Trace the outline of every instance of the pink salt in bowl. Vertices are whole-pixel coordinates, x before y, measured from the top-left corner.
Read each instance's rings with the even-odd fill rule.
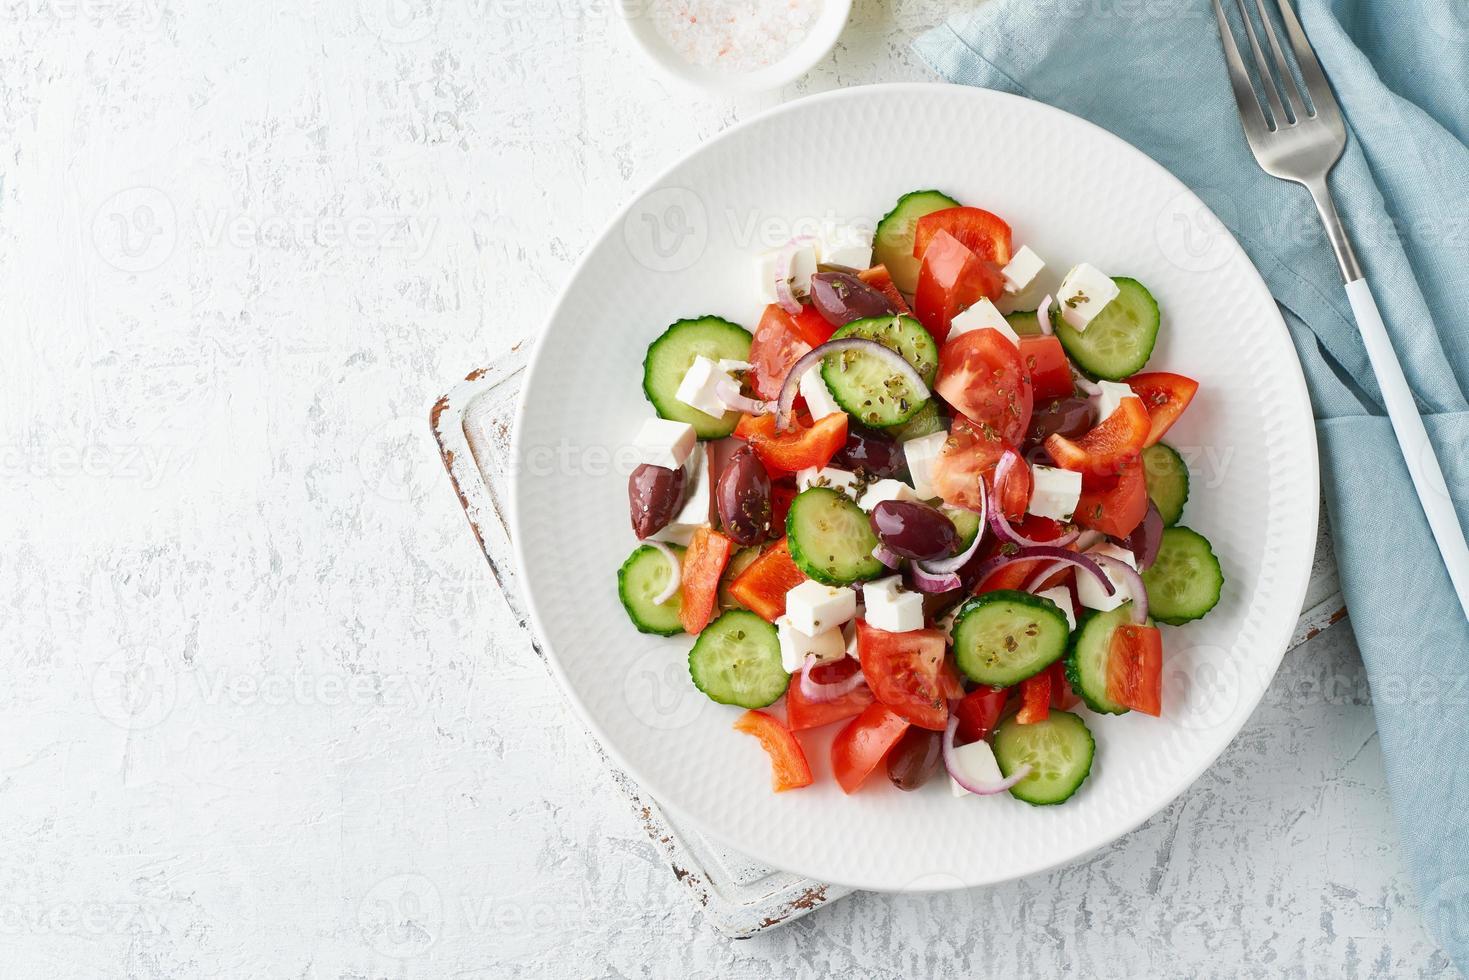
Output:
[[[695,0],[617,0],[617,9],[638,47],[665,75],[683,84],[722,95],[748,94],[775,89],[803,75],[827,56],[835,45],[850,15],[851,0]]]

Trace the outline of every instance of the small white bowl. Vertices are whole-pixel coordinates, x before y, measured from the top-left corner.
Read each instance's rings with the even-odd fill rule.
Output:
[[[777,88],[798,78],[824,59],[834,46],[849,18],[852,0],[824,0],[821,11],[804,38],[775,63],[754,71],[738,73],[716,71],[689,62],[671,48],[653,23],[649,0],[617,0],[617,9],[634,40],[648,58],[667,76],[681,83],[719,94],[730,95],[755,93]]]

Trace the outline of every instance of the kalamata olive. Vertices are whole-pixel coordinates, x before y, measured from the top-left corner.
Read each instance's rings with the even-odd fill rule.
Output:
[[[638,540],[644,539],[665,527],[677,512],[682,502],[684,471],[671,469],[651,464],[643,464],[636,468],[629,477],[628,489],[632,525]]]
[[[891,315],[896,312],[887,296],[849,272],[818,272],[811,277],[811,298],[816,310],[831,324],[839,327],[855,320]]]
[[[868,520],[873,531],[887,548],[900,556],[916,560],[934,559],[951,555],[957,550],[960,540],[958,532],[951,520],[935,507],[922,502],[899,500],[889,500],[879,503],[872,511]]]
[[[941,733],[911,725],[886,757],[888,778],[901,790],[912,791],[921,787],[938,771],[941,758]]]
[[[906,460],[900,445],[889,437],[871,432],[862,432],[849,428],[845,445],[833,456],[829,466],[858,473],[871,480],[899,477],[906,470]]]
[[[1093,422],[1091,405],[1085,398],[1067,397],[1035,405],[1025,442],[1028,458],[1030,449],[1043,443],[1050,434],[1059,434],[1069,439],[1075,439],[1089,430]]]
[[[769,535],[771,515],[771,479],[752,447],[747,446],[735,452],[728,461],[716,487],[716,504],[724,533],[741,545],[758,544]]]

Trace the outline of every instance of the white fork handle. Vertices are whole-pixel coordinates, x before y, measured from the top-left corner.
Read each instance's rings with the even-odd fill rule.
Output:
[[[1370,289],[1364,278],[1347,283],[1345,288],[1398,441],[1419,499],[1465,614],[1469,619],[1469,550],[1437,458]]]

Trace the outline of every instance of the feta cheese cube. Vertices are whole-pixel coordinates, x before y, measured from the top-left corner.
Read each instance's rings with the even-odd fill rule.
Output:
[[[864,510],[870,512],[881,502],[890,500],[907,501],[916,501],[920,499],[914,489],[902,481],[894,479],[882,479],[870,485],[859,501],[859,505]]]
[[[847,656],[855,659],[859,659],[855,618],[864,616],[865,612],[860,605],[853,619],[842,626],[842,632],[846,645]]]
[[[1072,519],[1082,488],[1082,477],[1080,473],[1035,463],[1032,467],[1033,487],[1028,513],[1064,522]]]
[[[1022,293],[1033,283],[1038,275],[1045,267],[1044,261],[1032,250],[1027,246],[1023,246],[1014,255],[1011,260],[1002,270],[1005,287],[1005,291],[1013,295]]]
[[[706,453],[696,451],[691,454],[685,466],[685,497],[679,510],[665,527],[651,535],[650,539],[686,547],[692,539],[695,530],[710,523],[712,500],[711,475],[706,464]]]
[[[903,450],[909,469],[913,487],[919,498],[928,499],[938,496],[931,482],[934,465],[948,437],[946,432],[938,432],[902,443]]]
[[[787,616],[782,616],[775,621],[781,653],[783,667],[787,673],[795,673],[801,668],[807,656],[814,655],[819,663],[840,660],[846,656],[846,644],[840,627],[824,630],[814,636],[807,635],[796,628]]]
[[[798,384],[798,391],[804,399],[813,419],[818,420],[843,411],[825,383],[819,364],[804,372]]]
[[[1121,292],[1114,281],[1104,273],[1090,264],[1082,263],[1068,272],[1057,293],[1057,301],[1063,317],[1068,324],[1078,331],[1084,331],[1090,322]]]
[[[643,423],[634,442],[639,464],[649,464],[677,470],[687,462],[697,443],[697,435],[690,424],[652,417]]]
[[[1138,397],[1130,387],[1124,383],[1107,381],[1101,381],[1096,384],[1100,390],[1100,396],[1097,403],[1097,419],[1099,423],[1112,415],[1120,405],[1123,399]]]
[[[852,588],[828,586],[808,579],[786,592],[786,617],[795,628],[809,636],[815,636],[826,630],[841,627],[856,615],[856,593]]]
[[[953,761],[968,782],[992,784],[1001,782],[1004,778],[991,747],[986,741],[981,740],[961,746],[954,750]],[[951,791],[955,798],[973,795],[950,776]]]
[[[812,487],[826,487],[847,495],[855,500],[861,487],[861,481],[855,473],[832,467],[808,468],[800,470],[796,475],[798,490],[803,491]]]
[[[823,230],[820,260],[823,264],[840,266],[851,269],[864,270],[871,266],[872,244],[872,234],[849,226],[834,226]]]
[[[864,585],[865,619],[870,626],[888,632],[899,633],[920,630],[924,628],[924,614],[923,597],[920,593],[901,590],[899,576],[892,576]]]
[[[720,370],[717,363],[699,354],[681,381],[675,393],[676,400],[698,411],[716,418],[723,417],[726,407],[716,392],[721,381],[730,380],[728,374]]]
[[[1018,347],[1019,338],[1004,317],[988,298],[982,298],[976,303],[952,319],[948,338],[952,338],[975,330],[986,328],[995,329]]]
[[[1084,607],[1100,611],[1108,611],[1116,608],[1131,597],[1126,585],[1115,573],[1104,567],[1103,571],[1116,590],[1112,596],[1107,596],[1102,587],[1091,574],[1079,572],[1076,577],[1078,598]],[[1131,551],[1109,542],[1095,546],[1085,554],[1092,555],[1102,555],[1118,559],[1135,569],[1137,565],[1135,557]]]
[[[1071,631],[1076,629],[1076,619],[1075,610],[1070,591],[1065,585],[1058,586],[1035,593],[1039,597],[1049,599],[1059,607],[1066,617]]]
[[[799,297],[809,294],[811,276],[817,272],[819,259],[818,244],[814,241],[794,247],[789,264],[789,280],[793,293]],[[769,304],[777,301],[776,278],[782,248],[762,254],[757,264],[761,293]]]

